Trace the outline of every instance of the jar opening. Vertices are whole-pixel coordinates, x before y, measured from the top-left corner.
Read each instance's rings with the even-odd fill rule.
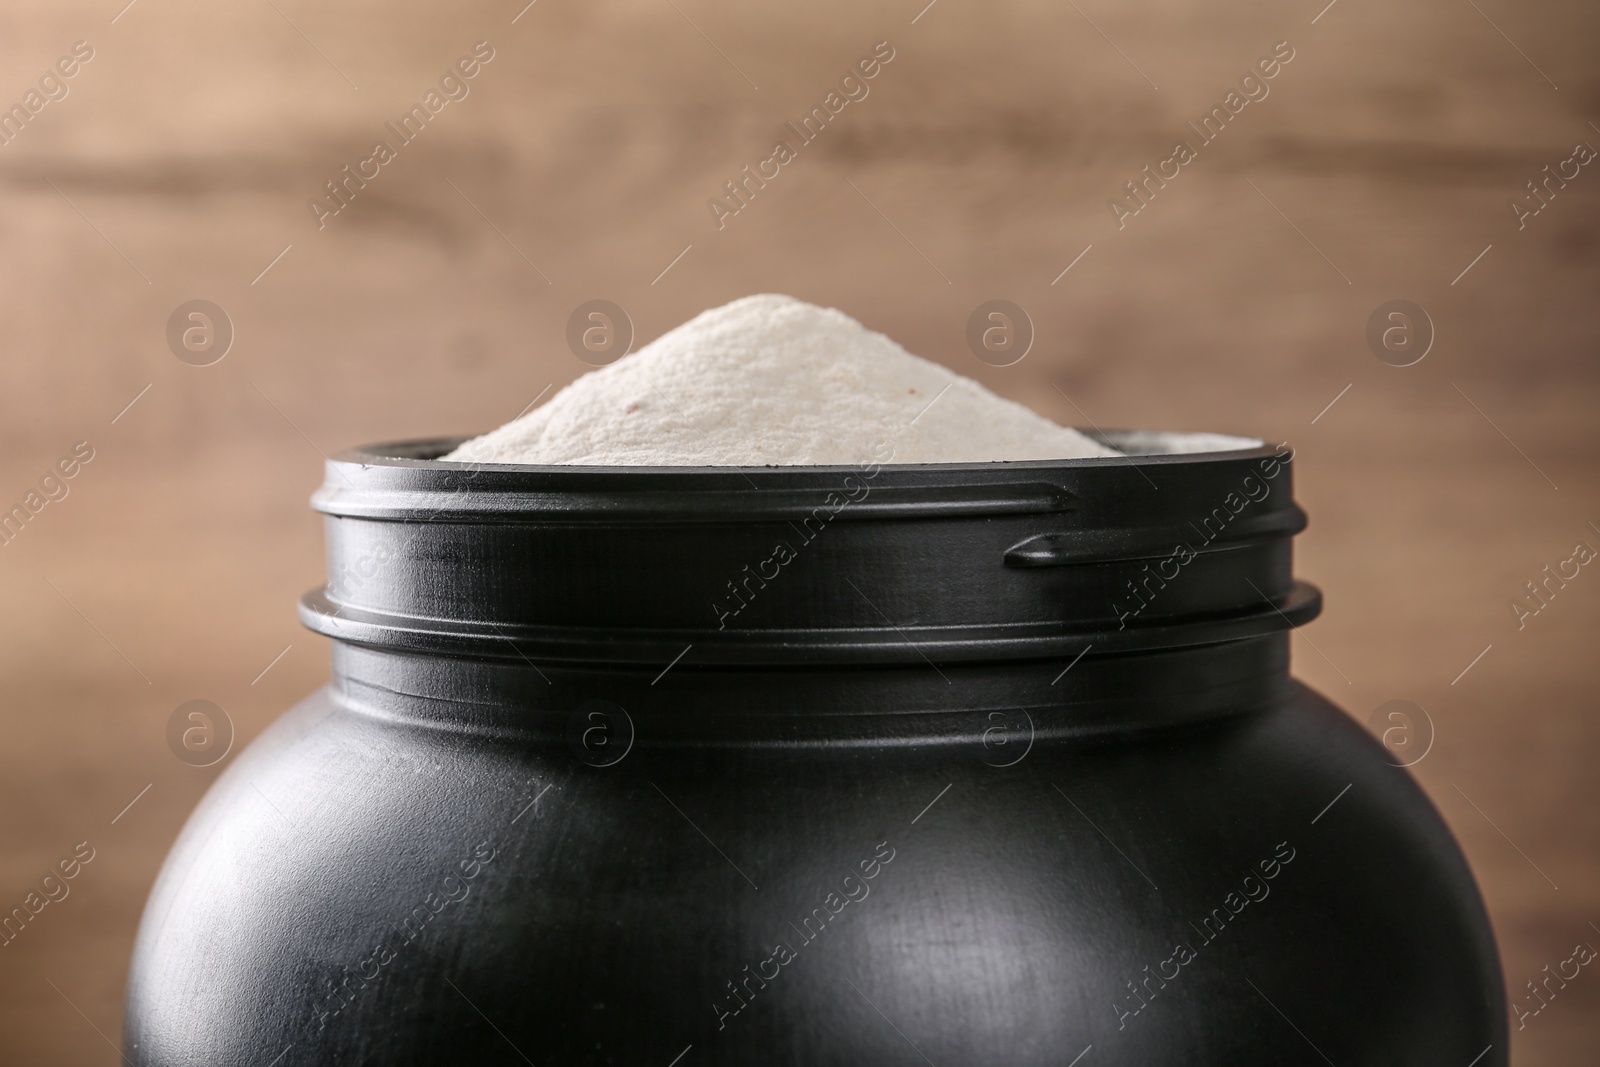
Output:
[[[375,446],[335,455],[313,504],[327,516],[329,582],[302,601],[302,618],[312,629],[346,642],[415,652],[565,662],[665,664],[682,654],[684,666],[1030,659],[1190,646],[1260,636],[1307,622],[1320,609],[1317,591],[1292,577],[1292,539],[1307,520],[1292,498],[1292,452],[1220,435],[1131,432],[1103,436],[1140,454],[1084,459],[972,464],[733,468],[471,465],[431,461],[456,444],[454,439]]]

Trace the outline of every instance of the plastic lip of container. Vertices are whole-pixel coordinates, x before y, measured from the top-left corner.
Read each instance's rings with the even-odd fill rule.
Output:
[[[1306,523],[1288,487],[1288,452],[1222,435],[1112,434],[1103,440],[1126,449],[1236,443],[1229,451],[973,464],[744,468],[540,466],[442,463],[428,458],[451,450],[459,439],[388,445],[344,453],[330,462],[331,477],[312,503],[330,517],[330,585],[304,599],[301,618],[313,629],[340,640],[480,655],[514,655],[512,645],[554,655],[651,664],[699,642],[704,662],[901,661],[926,655],[970,658],[1074,652],[1093,641],[1100,651],[1232,639],[1309,621],[1320,606],[1316,590],[1291,580],[1288,538]],[[431,561],[425,588],[397,564],[367,579],[378,553],[403,559],[414,549]],[[1206,567],[1170,561],[1181,545],[1206,554]],[[804,556],[812,577],[794,583],[785,570]],[[816,571],[836,567],[831,581],[818,585]],[[539,583],[538,597],[519,595],[529,582]],[[552,570],[552,553],[574,566]]]

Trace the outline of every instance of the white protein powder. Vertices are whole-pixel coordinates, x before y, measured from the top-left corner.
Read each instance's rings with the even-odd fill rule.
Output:
[[[842,465],[864,462],[937,463],[1114,456],[1120,454],[904,349],[885,335],[870,331],[842,312],[771,294],[747,297],[705,312],[614,363],[577,379],[540,408],[440,457],[446,461],[534,464],[701,466]],[[883,445],[892,447],[892,459],[883,458]]]

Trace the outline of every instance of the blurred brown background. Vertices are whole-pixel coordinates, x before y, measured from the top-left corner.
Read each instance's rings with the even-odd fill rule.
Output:
[[[1600,947],[1595,636],[1600,618],[1600,574],[1587,567],[1520,631],[1507,602],[1581,540],[1600,549],[1596,432],[1600,163],[1587,166],[1519,231],[1507,201],[1584,141],[1600,147],[1599,7],[1568,0],[1529,8],[1501,0],[1140,2],[733,5],[704,0],[373,3],[22,0],[0,12],[0,103],[17,102],[81,39],[95,54],[0,152],[4,359],[0,366],[0,506],[22,502],[53,463],[86,439],[95,457],[0,553],[4,741],[0,745],[0,909],[10,910],[81,840],[97,851],[81,876],[0,954],[0,1058],[9,1063],[115,1064],[124,970],[145,892],[183,819],[216,773],[174,759],[163,732],[178,703],[206,697],[228,710],[242,744],[326,677],[326,645],[297,627],[295,598],[322,579],[320,527],[306,503],[325,451],[376,440],[487,430],[585,370],[562,340],[572,308],[597,296],[625,306],[644,342],[709,305],[768,290],[832,306],[1066,424],[1223,430],[1289,441],[1298,449],[1298,493],[1314,524],[1299,542],[1299,572],[1326,591],[1327,613],[1295,642],[1298,674],[1362,720],[1390,698],[1421,703],[1437,728],[1433,750],[1414,768],[1472,860],[1496,926],[1511,995],[1583,940]],[[883,39],[896,57],[801,157],[719,232],[705,203]],[[1105,204],[1283,39],[1296,55],[1226,130],[1119,231]],[[320,232],[306,204],[481,39],[496,57]],[[1519,1066],[1600,1063],[1600,976],[1586,970],[1514,1037]],[[996,296],[1024,306],[1039,334],[1028,359],[993,370],[965,349],[966,316]],[[1406,369],[1380,363],[1363,339],[1369,314],[1394,297],[1421,303],[1438,331],[1428,357]],[[193,297],[221,304],[237,332],[226,359],[194,368],[167,350],[166,318]]]

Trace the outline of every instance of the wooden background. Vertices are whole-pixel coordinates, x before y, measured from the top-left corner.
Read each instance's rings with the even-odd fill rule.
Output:
[[[294,600],[322,578],[320,527],[305,499],[319,481],[320,449],[493,427],[585,369],[564,347],[566,316],[592,297],[621,303],[646,341],[705,307],[763,290],[832,305],[1064,423],[1218,430],[1293,442],[1310,529],[1299,541],[1299,573],[1325,590],[1327,613],[1295,641],[1297,673],[1363,720],[1387,699],[1411,699],[1429,710],[1437,739],[1415,772],[1463,843],[1492,912],[1512,993],[1585,940],[1600,947],[1595,643],[1600,575],[1587,567],[1519,632],[1508,600],[1581,539],[1600,549],[1595,417],[1600,165],[1587,166],[1519,231],[1507,201],[1582,140],[1600,147],[1599,8],[1570,0],[1528,8],[1496,0],[1430,0],[1400,7],[1355,0],[936,3],[718,4],[710,0],[368,3],[23,0],[0,12],[1,101],[18,101],[77,40],[95,55],[1,152],[0,505],[21,502],[54,461],[87,440],[96,456],[1,554],[0,909],[19,905],[50,865],[87,839],[97,858],[0,956],[0,1046],[7,1063],[115,1064],[125,966],[142,903],[166,848],[216,770],[187,767],[167,750],[164,725],[178,703],[206,697],[227,709],[242,744],[326,677],[326,645],[296,626]],[[829,129],[720,232],[705,202],[882,39],[897,56]],[[1119,231],[1105,203],[1283,39],[1296,56],[1223,134]],[[496,58],[321,231],[305,204],[481,39]],[[1584,971],[1514,1038],[1518,1067],[1600,1060],[1600,976]],[[996,296],[1024,306],[1039,336],[1029,358],[1005,370],[979,364],[962,340],[970,310]],[[1384,365],[1363,340],[1368,315],[1395,297],[1422,304],[1438,333],[1425,360],[1406,369]],[[180,363],[164,341],[167,315],[194,297],[219,303],[237,330],[227,358],[207,368]]]

